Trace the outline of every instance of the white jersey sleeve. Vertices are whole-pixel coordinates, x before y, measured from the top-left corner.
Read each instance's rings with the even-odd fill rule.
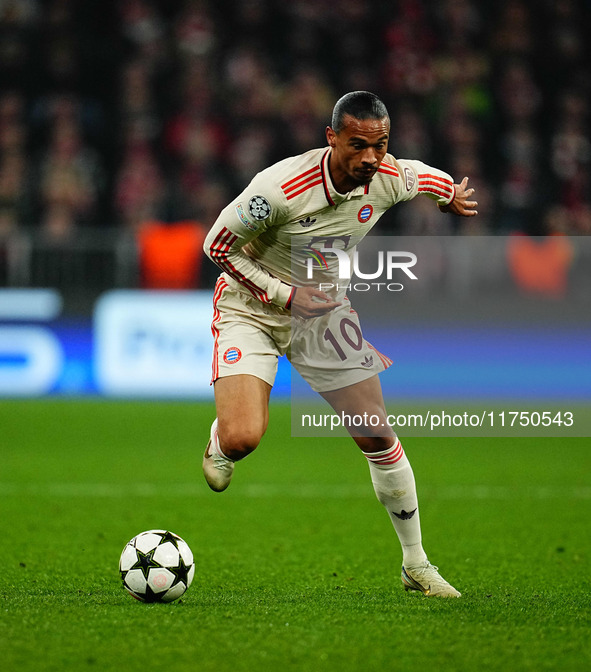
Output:
[[[293,286],[272,275],[255,260],[248,255],[248,243],[281,221],[285,209],[283,192],[272,182],[258,174],[243,192],[223,210],[209,232],[204,243],[204,251],[242,290],[249,293],[264,303],[274,304],[283,307],[289,307],[293,291]]]
[[[400,159],[396,160],[400,168],[401,177],[404,179],[406,188],[402,193],[402,197],[398,200],[410,200],[414,198],[418,195],[425,195],[434,200],[440,205],[448,205],[455,198],[455,189],[452,177],[447,173],[417,160]]]

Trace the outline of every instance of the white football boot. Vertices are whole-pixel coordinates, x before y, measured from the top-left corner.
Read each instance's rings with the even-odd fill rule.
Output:
[[[425,595],[431,597],[460,597],[461,593],[448,583],[438,572],[438,568],[426,560],[424,563],[415,567],[406,567],[402,566],[401,579],[406,591],[411,590],[421,591]]]
[[[227,488],[231,481],[234,469],[234,462],[221,454],[212,446],[219,445],[217,437],[217,428],[218,422],[217,417],[212,424],[210,434],[210,439],[208,443],[204,454],[202,466],[205,479],[211,489],[217,492],[222,492]]]

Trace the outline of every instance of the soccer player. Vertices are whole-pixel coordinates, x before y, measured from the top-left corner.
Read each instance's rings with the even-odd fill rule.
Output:
[[[229,485],[236,463],[255,450],[267,428],[269,399],[279,357],[285,353],[302,376],[339,414],[379,416],[381,426],[348,431],[367,459],[374,490],[390,517],[402,547],[403,561],[401,580],[406,590],[417,590],[428,596],[459,597],[460,593],[442,578],[423,550],[414,474],[402,445],[386,421],[387,416],[378,375],[392,363],[363,339],[356,314],[351,308],[343,290],[325,293],[305,279],[303,259],[306,252],[324,251],[326,258],[353,254],[356,245],[386,211],[397,203],[422,195],[433,199],[441,211],[469,217],[478,214],[466,177],[458,184],[446,173],[416,160],[400,160],[387,153],[391,122],[384,103],[371,92],[357,91],[344,95],[334,106],[331,125],[326,130],[327,146],[281,161],[257,174],[243,192],[223,210],[207,236],[204,251],[223,271],[215,285],[212,330],[214,338],[213,373],[216,413],[202,463],[206,481],[214,491],[222,491]],[[356,338],[336,340],[344,321]]]

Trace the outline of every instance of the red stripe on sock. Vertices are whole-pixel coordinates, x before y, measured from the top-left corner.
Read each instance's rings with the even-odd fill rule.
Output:
[[[377,465],[386,466],[397,463],[404,455],[404,451],[399,440],[397,440],[393,447],[385,453],[375,454],[371,454],[365,453],[366,458],[371,462]]]

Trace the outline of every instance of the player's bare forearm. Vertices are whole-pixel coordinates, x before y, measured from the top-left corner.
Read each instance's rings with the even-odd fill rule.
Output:
[[[291,304],[291,311],[294,316],[306,319],[317,317],[326,313],[341,305],[340,302],[332,301],[331,297],[325,293],[312,287],[297,287],[294,293]]]
[[[447,205],[443,206],[439,205],[441,212],[454,214],[460,216],[471,217],[477,215],[478,202],[472,199],[475,190],[468,187],[468,177],[465,177],[460,184],[454,184],[455,194],[453,200]]]

